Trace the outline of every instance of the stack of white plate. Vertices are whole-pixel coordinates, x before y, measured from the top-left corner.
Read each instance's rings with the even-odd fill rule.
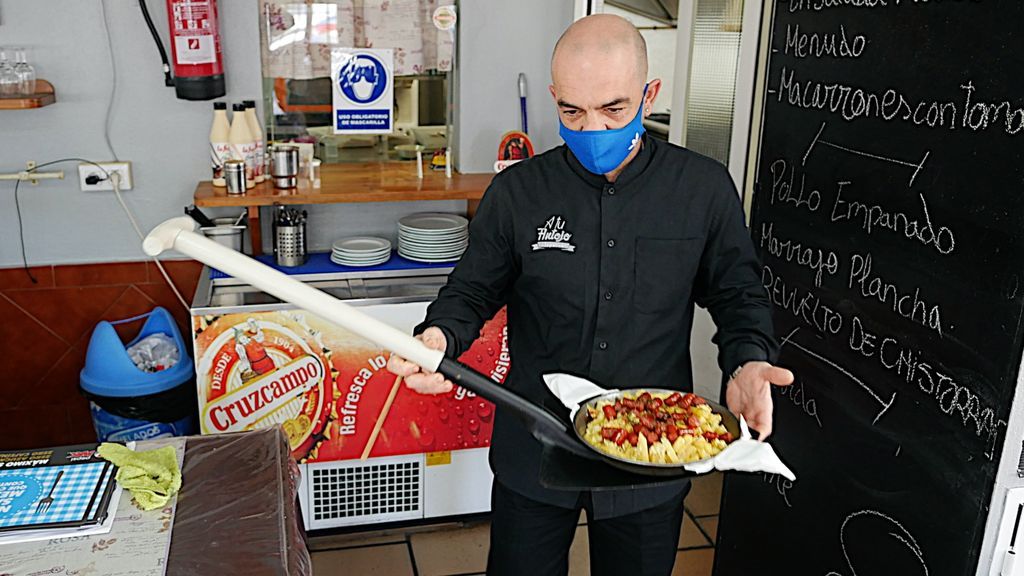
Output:
[[[333,244],[331,258],[332,262],[346,266],[359,267],[373,266],[387,262],[391,255],[391,243],[383,238],[364,236],[358,236],[341,239]]]
[[[398,254],[405,258],[422,262],[447,262],[459,259],[468,246],[468,220],[458,215],[441,213],[419,213],[402,218],[398,224]]]

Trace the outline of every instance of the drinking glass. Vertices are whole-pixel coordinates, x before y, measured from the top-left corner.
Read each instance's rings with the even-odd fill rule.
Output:
[[[13,96],[17,94],[18,86],[18,76],[9,60],[11,53],[10,48],[0,47],[0,96]]]
[[[34,69],[27,61],[25,48],[14,48],[16,59],[16,63],[13,68],[18,80],[18,87],[17,91],[22,95],[31,95],[35,93],[36,87],[36,74]]]

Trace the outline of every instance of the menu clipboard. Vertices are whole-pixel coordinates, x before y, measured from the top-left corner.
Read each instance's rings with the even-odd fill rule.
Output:
[[[81,445],[30,451],[0,452],[0,533],[13,531],[84,527],[100,523],[107,517],[111,493],[114,488],[113,476],[116,467],[95,455],[96,445]]]

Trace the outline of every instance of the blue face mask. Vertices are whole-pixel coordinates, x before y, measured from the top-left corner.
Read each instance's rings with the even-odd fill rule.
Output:
[[[581,131],[571,130],[560,122],[560,135],[574,155],[587,170],[595,174],[603,175],[614,170],[622,163],[635,147],[640,145],[641,136],[645,131],[642,121],[643,98],[641,105],[633,119],[624,127],[616,129]],[[645,85],[644,96],[647,88]]]

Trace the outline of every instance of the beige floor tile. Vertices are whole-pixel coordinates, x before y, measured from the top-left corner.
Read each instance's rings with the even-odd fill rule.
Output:
[[[489,523],[480,523],[460,529],[414,534],[410,536],[419,576],[439,576],[451,574],[463,574],[485,571],[489,544]]]
[[[717,515],[719,511],[722,493],[722,473],[717,472],[694,478],[692,488],[685,501],[685,505],[694,516]]]
[[[675,576],[711,576],[714,556],[714,550],[709,548],[696,550],[682,551],[678,552],[676,562],[672,574]]]
[[[712,539],[712,543],[716,542],[719,517],[717,515],[712,517],[708,517],[697,519],[697,522],[707,535]]]
[[[578,526],[576,531],[573,543],[570,549],[569,558],[569,576],[589,576],[590,572],[589,555],[589,543],[588,530],[586,526]]]
[[[581,509],[580,511],[580,515],[578,523],[578,525],[585,525],[587,524],[587,520],[586,511]]]
[[[405,532],[377,532],[363,532],[325,536],[314,536],[309,538],[308,547],[310,551],[322,551],[391,543],[405,543]]]
[[[313,570],[314,576],[344,576],[356,574],[362,576],[412,576],[414,572],[407,545],[400,544],[317,552],[312,552]]]
[[[684,514],[678,547],[681,548],[689,548],[706,547],[711,545],[711,543],[698,528],[689,514]]]

